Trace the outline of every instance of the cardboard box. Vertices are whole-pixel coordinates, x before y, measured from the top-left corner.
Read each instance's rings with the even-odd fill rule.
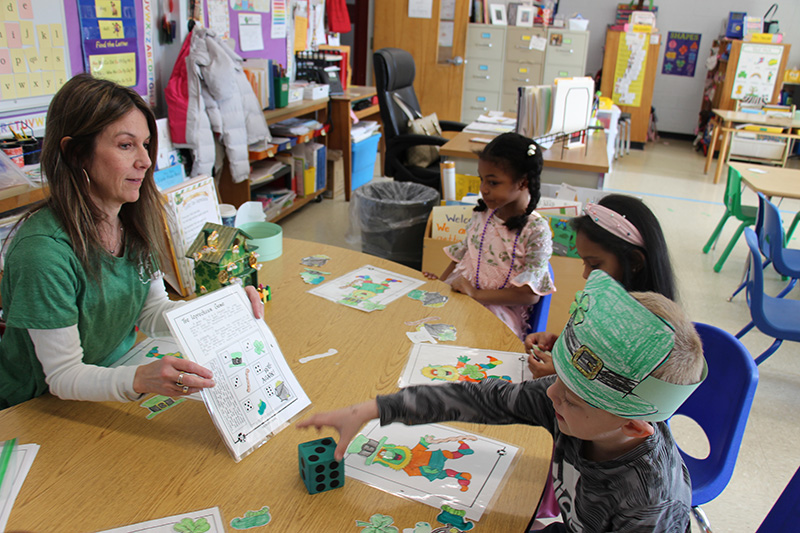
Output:
[[[431,213],[428,218],[423,241],[422,268],[422,272],[430,272],[440,276],[449,265],[451,260],[444,252],[444,248],[454,243],[450,241],[432,238],[433,214]]]

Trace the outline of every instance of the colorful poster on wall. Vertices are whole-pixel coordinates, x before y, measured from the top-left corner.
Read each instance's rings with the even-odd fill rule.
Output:
[[[667,41],[662,70],[662,74],[693,77],[695,72],[697,61],[699,47],[702,34],[696,33],[677,32],[669,31]]]
[[[771,101],[779,70],[784,46],[777,45],[744,43],[742,45],[731,95],[732,99],[742,99],[748,96],[760,97],[766,101]]]
[[[110,80],[124,86],[131,87],[137,86],[139,74],[137,63],[138,42],[137,35],[135,0],[79,0],[79,10],[85,69],[96,77]]]
[[[64,7],[60,5],[46,6],[39,3],[6,1],[2,3],[0,18],[0,111],[18,112],[24,109],[46,107],[52,96],[71,76],[69,51],[65,42],[65,16]],[[10,133],[5,120],[0,124],[5,138]],[[13,126],[19,133],[22,122]],[[26,134],[30,135],[32,130],[27,130]]]
[[[634,107],[640,107],[644,83],[645,69],[650,38],[650,33],[642,32],[622,32],[620,38],[614,77],[614,86],[611,100],[618,105],[624,105]]]

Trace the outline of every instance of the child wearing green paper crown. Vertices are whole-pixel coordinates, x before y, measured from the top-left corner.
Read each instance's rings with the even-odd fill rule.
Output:
[[[576,296],[569,321],[552,351],[556,375],[516,384],[490,378],[481,382],[410,387],[399,392],[339,410],[317,414],[299,423],[298,427],[335,427],[341,436],[334,456],[341,460],[350,441],[368,420],[379,417],[382,425],[397,421],[409,424],[435,423],[450,420],[494,424],[525,424],[541,426],[552,433],[554,441],[552,475],[563,524],[552,524],[546,531],[603,532],[607,531],[690,532],[691,486],[687,470],[665,421],[703,380],[707,371],[700,340],[693,326],[678,305],[657,293],[629,293],[606,273],[598,270],[590,274],[585,289]]]

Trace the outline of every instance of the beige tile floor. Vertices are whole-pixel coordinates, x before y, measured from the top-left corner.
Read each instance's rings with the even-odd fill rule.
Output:
[[[744,296],[740,295],[731,303],[726,299],[739,283],[747,255],[743,237],[728,259],[721,273],[714,273],[712,267],[737,225],[730,219],[721,236],[717,250],[704,255],[701,250],[723,213],[722,199],[725,183],[712,184],[712,175],[703,175],[704,158],[693,150],[689,141],[664,140],[648,144],[645,151],[634,151],[615,162],[614,169],[606,178],[605,189],[640,195],[656,214],[663,227],[677,275],[681,301],[693,320],[713,324],[734,334],[749,321],[749,313]],[[759,368],[760,381],[732,480],[722,495],[703,507],[716,531],[727,532],[754,532],[800,464],[800,344],[786,342]],[[347,247],[345,236],[348,226],[348,204],[341,198],[310,204],[281,222],[286,236]],[[684,447],[698,454],[708,446],[698,429],[685,423],[674,425],[677,437]],[[756,356],[768,347],[771,340],[756,330],[743,337],[743,344]],[[800,200],[786,200],[780,205],[786,226],[800,207]],[[768,293],[775,295],[783,283],[773,270],[767,270]],[[747,189],[743,199],[744,204],[757,205],[757,198]],[[795,288],[787,298],[800,299],[800,289]],[[798,231],[790,244],[794,248],[800,247]],[[799,166],[797,161],[790,161],[790,165]]]

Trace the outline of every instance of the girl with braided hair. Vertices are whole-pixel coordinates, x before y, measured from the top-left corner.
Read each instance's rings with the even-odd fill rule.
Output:
[[[454,291],[468,295],[484,305],[496,315],[522,339],[525,335],[530,307],[542,296],[556,291],[547,266],[552,253],[551,233],[547,221],[534,211],[540,198],[540,177],[543,165],[541,149],[533,140],[515,133],[507,133],[494,138],[479,155],[478,170],[481,181],[481,197],[468,225],[465,239],[461,242],[445,248],[445,253],[453,260],[440,277],[430,273],[423,273],[430,279],[442,279],[449,283]]]

